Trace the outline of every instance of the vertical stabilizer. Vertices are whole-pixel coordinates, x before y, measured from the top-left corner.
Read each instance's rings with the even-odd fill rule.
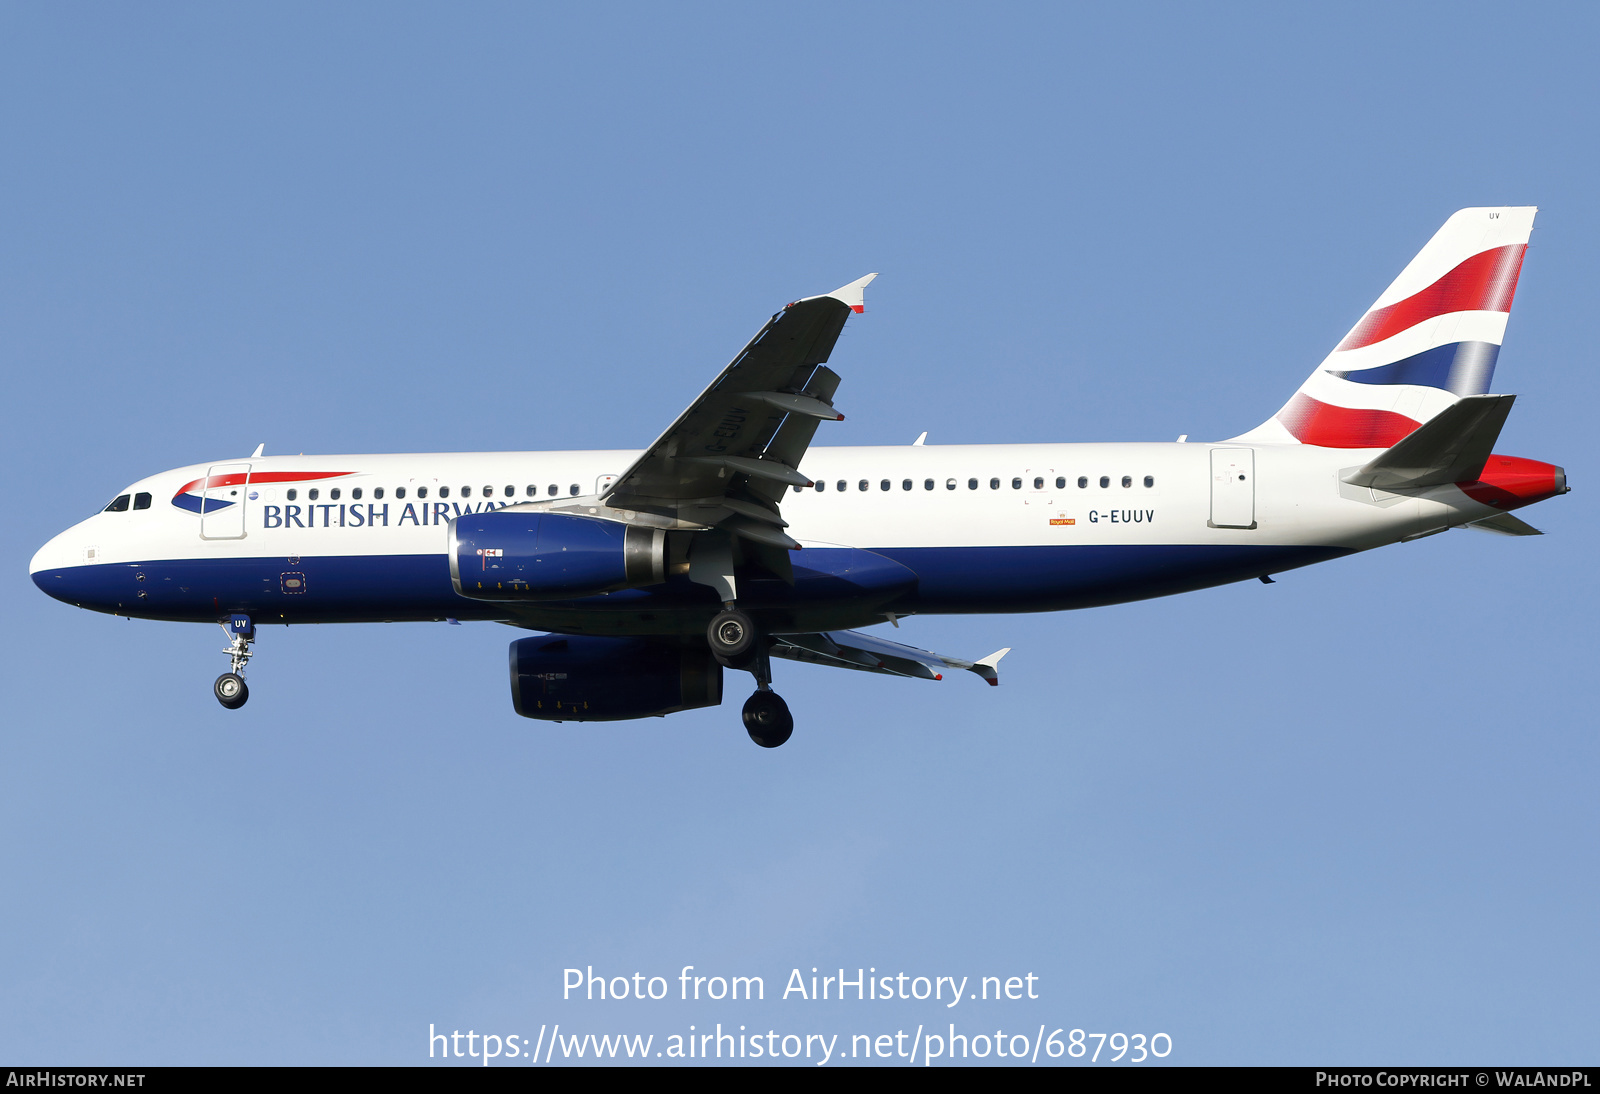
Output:
[[[1235,441],[1297,443],[1334,448],[1388,448],[1463,397],[1487,393],[1504,335],[1536,207],[1467,208],[1453,214],[1276,415]]]

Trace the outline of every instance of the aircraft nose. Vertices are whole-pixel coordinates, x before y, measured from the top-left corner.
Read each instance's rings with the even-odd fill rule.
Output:
[[[39,548],[30,561],[29,572],[36,577],[43,571],[65,568],[83,563],[82,550],[74,551],[68,541],[70,530],[54,537]]]
[[[37,586],[48,595],[64,602],[80,604],[86,601],[85,574],[94,567],[99,549],[84,542],[84,537],[78,528],[72,528],[50,539],[33,556],[29,565],[30,575]]]

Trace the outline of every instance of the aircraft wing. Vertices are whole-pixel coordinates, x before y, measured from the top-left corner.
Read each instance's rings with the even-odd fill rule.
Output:
[[[770,652],[772,656],[798,661],[906,677],[939,680],[946,669],[964,669],[980,676],[992,686],[998,684],[997,664],[1011,649],[1002,649],[976,662],[942,655],[855,631],[836,631],[805,634],[778,635]]]
[[[788,486],[810,486],[810,480],[796,470],[821,420],[843,420],[831,403],[840,378],[824,366],[850,313],[863,311],[863,289],[877,274],[870,274],[831,293],[793,302],[773,317],[685,411],[608,490],[600,499],[609,506],[656,514],[692,526],[715,527],[766,546],[793,550],[799,545],[785,532],[779,504]]]

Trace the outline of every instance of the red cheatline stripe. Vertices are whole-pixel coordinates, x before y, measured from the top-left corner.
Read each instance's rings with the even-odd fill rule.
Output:
[[[197,479],[183,486],[175,494],[182,494],[200,486],[204,483],[208,489],[222,486],[243,484],[247,481],[253,485],[257,484],[312,481],[355,474],[351,472],[257,472],[252,474],[241,473],[212,476],[206,479]]]
[[[1459,311],[1489,311],[1510,312],[1526,244],[1518,244],[1487,250],[1464,261],[1425,289],[1391,305],[1370,311],[1335,349],[1350,350],[1377,343],[1430,318]]]
[[[1387,411],[1338,407],[1324,403],[1303,394],[1297,394],[1276,417],[1302,444],[1334,448],[1388,448],[1417,428],[1420,423],[1402,415]]]

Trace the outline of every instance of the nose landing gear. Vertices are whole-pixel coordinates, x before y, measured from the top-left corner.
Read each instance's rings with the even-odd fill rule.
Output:
[[[768,642],[750,617],[730,604],[713,619],[707,630],[707,641],[716,659],[726,667],[751,671],[756,680],[757,689],[742,707],[742,720],[752,741],[763,748],[776,748],[789,740],[793,730],[793,718],[785,701],[770,688],[771,674]]]
[[[253,623],[248,615],[236,614],[221,625],[230,639],[230,644],[225,650],[231,660],[231,671],[218,677],[214,683],[214,694],[220,704],[227,709],[237,709],[245,704],[250,693],[242,675],[244,669],[253,652],[250,647],[255,637]]]

